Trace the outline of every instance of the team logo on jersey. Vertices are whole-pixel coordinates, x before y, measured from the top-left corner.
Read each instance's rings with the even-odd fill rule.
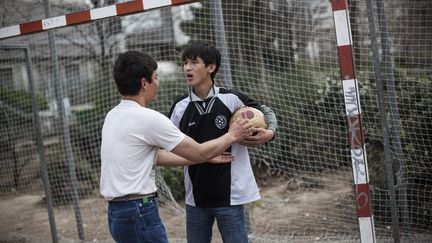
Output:
[[[215,119],[215,123],[216,127],[218,127],[220,129],[224,129],[227,125],[227,118],[223,115],[218,115]]]

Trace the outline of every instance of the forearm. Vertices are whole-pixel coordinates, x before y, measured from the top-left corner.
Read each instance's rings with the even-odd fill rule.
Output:
[[[204,143],[200,144],[196,142],[190,137],[186,136],[184,140],[172,150],[173,153],[184,158],[189,161],[206,162],[224,152],[230,145],[236,141],[236,138],[229,133],[227,133],[222,136],[216,139],[211,140]],[[166,157],[162,159],[162,163],[166,163]],[[176,161],[181,163],[183,162],[179,159]]]
[[[245,138],[252,134],[252,124],[248,120],[244,119],[239,119],[231,124],[227,133],[216,139],[211,140],[201,144],[198,143],[190,137],[186,135],[184,138],[171,152],[184,158],[190,161],[206,162],[215,157],[223,153],[232,144]]]
[[[268,125],[267,129],[272,130],[275,132],[276,132],[278,126],[277,121],[276,115],[275,115],[274,111],[270,108],[264,105],[261,105],[260,107],[261,113],[262,111],[264,115],[267,123]]]
[[[224,152],[236,141],[234,137],[233,137],[228,133],[227,133],[222,136],[216,139],[210,140],[204,143],[200,144],[200,151],[201,155],[200,156],[206,157],[205,161],[207,161],[212,158],[219,155]]]
[[[159,149],[157,155],[157,165],[160,166],[182,166],[195,164],[197,162],[193,162],[186,159],[173,153],[169,152],[165,150]]]

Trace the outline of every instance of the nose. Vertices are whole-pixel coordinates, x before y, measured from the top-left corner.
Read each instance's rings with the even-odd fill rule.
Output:
[[[188,71],[191,70],[191,65],[189,63],[185,63],[184,66],[184,70]]]

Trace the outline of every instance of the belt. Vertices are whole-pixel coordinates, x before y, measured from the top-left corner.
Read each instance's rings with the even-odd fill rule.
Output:
[[[152,192],[154,193],[144,194],[130,194],[120,197],[113,198],[110,202],[121,202],[135,200],[143,200],[144,203],[148,202],[148,200],[152,198],[156,198],[157,196],[157,192]]]

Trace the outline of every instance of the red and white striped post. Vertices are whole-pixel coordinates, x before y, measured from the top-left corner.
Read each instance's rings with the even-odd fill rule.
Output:
[[[121,3],[99,8],[72,13],[60,16],[43,19],[20,24],[8,27],[0,28],[0,40],[3,39],[16,36],[34,33],[56,28],[74,25],[86,23],[92,21],[116,16],[127,15],[146,11],[157,8],[174,5],[180,5],[195,2],[192,0],[136,0],[132,1]]]
[[[370,191],[366,152],[364,142],[364,138],[361,115],[360,102],[358,88],[358,83],[355,74],[355,68],[352,50],[352,39],[347,0],[332,0],[332,4],[335,27],[341,75],[348,126],[348,136],[351,152],[351,157],[355,187],[357,212],[359,222],[360,238],[362,243],[375,243],[376,239],[372,211],[372,201]]]

